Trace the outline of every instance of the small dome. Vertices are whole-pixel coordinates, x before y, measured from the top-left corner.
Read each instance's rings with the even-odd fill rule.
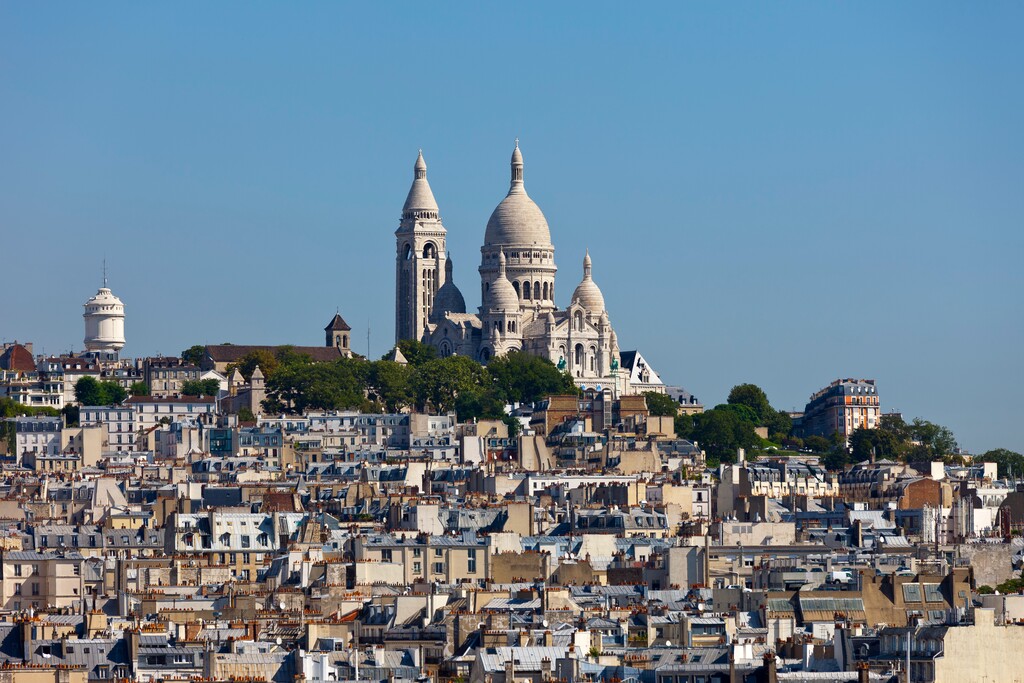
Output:
[[[466,306],[464,297],[454,282],[453,275],[453,264],[450,256],[446,259],[445,272],[445,282],[437,291],[429,319],[431,323],[440,323],[444,318],[444,314],[448,312],[455,313],[466,313]]]
[[[572,298],[572,302],[579,302],[588,312],[600,315],[605,313],[605,302],[601,291],[592,278],[592,268],[588,250],[584,260],[584,275],[583,279],[574,292]]]
[[[491,284],[487,294],[487,309],[519,312],[520,306],[519,297],[516,291],[506,276],[505,265],[506,261],[503,251],[499,251],[499,273]]]
[[[90,298],[86,303],[85,306],[98,305],[123,305],[123,303],[117,296],[113,295],[111,290],[104,286],[99,289],[97,293]]]
[[[541,210],[527,194],[523,179],[524,166],[517,139],[511,162],[511,184],[508,194],[493,211],[488,221],[485,233],[485,246],[512,245],[538,245],[551,246],[551,240],[549,226]]]
[[[414,180],[403,208],[403,218],[411,217],[438,218],[439,209],[426,176],[427,167],[421,149],[414,166]]]

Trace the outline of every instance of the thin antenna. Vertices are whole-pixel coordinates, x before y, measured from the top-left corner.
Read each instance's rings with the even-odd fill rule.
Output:
[[[104,255],[103,262],[102,270],[103,272],[103,287],[106,288],[107,286],[106,260]]]

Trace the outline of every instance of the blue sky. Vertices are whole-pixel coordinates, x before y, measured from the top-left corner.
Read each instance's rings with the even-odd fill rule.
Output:
[[[1024,378],[1024,274],[1024,78],[1024,5],[997,3],[712,3],[298,4],[266,3],[4,3],[0,8],[0,260],[9,294],[0,308],[0,340],[30,340],[47,353],[80,349],[82,303],[95,291],[106,256],[112,289],[127,303],[127,355],[173,354],[196,342],[321,344],[323,327],[338,307],[354,329],[356,348],[380,357],[393,341],[394,235],[418,148],[423,148],[455,264],[455,275],[471,307],[478,304],[477,264],[486,219],[506,191],[512,140],[521,138],[528,190],[547,215],[555,244],[561,306],[578,282],[587,246],[623,349],[639,348],[668,382],[685,385],[710,406],[723,400],[734,383],[757,382],[780,409],[800,408],[811,393],[839,376],[877,379],[884,408],[946,424],[974,452],[1001,446],[1024,452],[1016,397]]]

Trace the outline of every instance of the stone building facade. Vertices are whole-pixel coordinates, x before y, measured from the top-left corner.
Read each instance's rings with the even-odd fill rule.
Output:
[[[606,309],[603,294],[593,278],[593,264],[588,252],[584,257],[582,279],[573,292],[568,308],[558,308],[555,299],[557,266],[548,223],[542,211],[527,193],[524,181],[524,161],[517,142],[511,158],[510,190],[492,213],[486,227],[479,268],[482,303],[476,313],[468,312],[463,294],[454,283],[451,260],[445,248],[446,231],[441,222],[438,205],[428,183],[422,152],[414,165],[414,178],[396,234],[396,339],[418,339],[436,348],[441,356],[464,355],[483,362],[512,351],[522,351],[549,359],[584,388],[611,389],[615,394],[628,393],[629,374],[621,369],[620,349]]]

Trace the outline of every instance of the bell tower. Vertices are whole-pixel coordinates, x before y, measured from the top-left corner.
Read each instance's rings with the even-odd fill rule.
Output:
[[[426,176],[427,168],[421,150],[414,166],[414,179],[403,209],[400,224],[396,232],[396,343],[403,339],[421,340],[433,305],[435,296],[445,279],[446,248],[445,243],[446,232],[439,215],[439,210]]]

